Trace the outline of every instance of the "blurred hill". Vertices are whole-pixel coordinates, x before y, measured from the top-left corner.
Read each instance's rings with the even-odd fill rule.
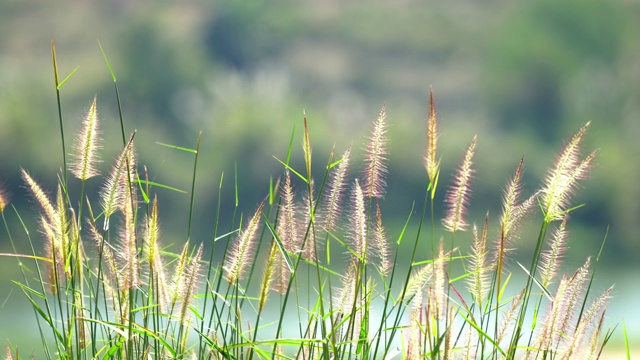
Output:
[[[238,163],[241,208],[253,208],[266,193],[269,176],[278,177],[282,168],[271,156],[284,157],[294,123],[299,130],[304,109],[309,120],[316,164],[321,168],[334,144],[339,154],[351,143],[360,157],[361,143],[382,104],[386,104],[391,126],[389,194],[385,212],[404,220],[412,201],[421,201],[427,182],[422,164],[429,86],[433,86],[440,125],[444,182],[448,181],[473,134],[478,133],[477,171],[471,205],[475,222],[482,218],[487,208],[498,214],[502,186],[524,154],[528,192],[535,191],[564,142],[588,120],[593,120],[584,151],[600,148],[598,160],[574,203],[587,203],[572,216],[571,256],[579,264],[586,255],[596,254],[608,225],[610,229],[604,263],[609,268],[631,269],[640,262],[640,161],[640,120],[640,6],[635,1],[462,1],[451,3],[406,0],[395,2],[344,3],[340,1],[96,1],[64,1],[9,0],[0,2],[0,179],[23,216],[32,212],[19,179],[19,167],[27,169],[38,179],[52,188],[62,164],[50,51],[51,36],[55,38],[61,76],[79,69],[61,89],[63,114],[69,143],[94,95],[98,98],[105,143],[101,168],[106,172],[121,145],[118,116],[112,81],[97,43],[99,38],[118,78],[127,132],[137,130],[136,140],[141,164],[147,164],[152,180],[188,191],[192,162],[188,155],[156,145],[156,141],[194,148],[198,132],[203,129],[203,149],[198,181],[194,238],[206,242],[211,236],[215,196],[222,171],[226,175],[224,205],[233,207],[233,172]],[[189,196],[159,190],[164,229],[170,244],[183,241]],[[294,141],[295,161],[301,162],[299,131]],[[0,249],[9,248],[0,232]]]

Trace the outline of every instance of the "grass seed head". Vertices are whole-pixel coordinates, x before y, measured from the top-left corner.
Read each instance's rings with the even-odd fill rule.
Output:
[[[359,258],[359,260],[366,264],[368,261],[368,253],[369,253],[367,237],[367,219],[364,196],[363,191],[357,179],[356,178],[353,193],[353,206],[350,229],[353,248]]]
[[[194,256],[190,258],[185,278],[184,291],[184,295],[182,301],[182,305],[180,309],[180,324],[184,326],[188,322],[187,311],[192,304],[194,298],[200,283],[201,269],[201,260],[203,252],[203,245],[201,242]]]
[[[48,196],[36,182],[32,178],[24,169],[21,169],[21,174],[23,179],[27,184],[32,194],[41,207],[45,215],[48,222],[52,223],[56,222],[57,217],[57,212],[55,209]]]
[[[231,255],[226,258],[226,263],[224,268],[229,284],[236,284],[242,277],[246,268],[251,265],[255,243],[255,239],[259,226],[262,209],[266,201],[266,198],[258,207],[254,215],[246,226],[233,246]]]
[[[350,146],[343,154],[341,162],[337,165],[337,169],[332,172],[325,198],[322,204],[321,216],[320,217],[322,225],[326,231],[333,231],[337,226],[337,222],[340,217],[342,209],[342,198],[347,180],[347,173],[349,165],[351,150]]]
[[[295,193],[292,186],[290,172],[286,171],[284,184],[281,189],[281,201],[278,221],[277,232],[284,245],[286,251],[293,253],[300,251],[299,247],[300,243],[299,228],[299,222],[297,217],[298,209],[295,199]]]
[[[427,130],[427,147],[424,159],[424,165],[427,171],[428,176],[431,183],[434,183],[435,180],[439,171],[440,163],[436,155],[438,138],[437,127],[437,121],[432,87],[430,90],[430,98],[429,115],[426,122]]]
[[[0,187],[0,214],[4,212],[4,210],[9,203],[9,199],[7,194],[5,190],[4,189]]]
[[[78,135],[74,147],[74,160],[72,164],[71,171],[78,179],[84,181],[99,174],[95,166],[98,161],[97,152],[100,147],[100,139],[99,122],[97,110],[97,97],[94,97],[92,104],[88,112],[83,121],[83,126],[81,131]]]
[[[117,210],[122,208],[123,204],[126,200],[126,195],[125,193],[129,191],[129,187],[135,173],[134,169],[135,165],[135,159],[133,145],[134,133],[119,155],[100,193],[100,198],[104,216],[104,230],[109,230],[109,219]]]
[[[375,122],[366,147],[365,164],[365,172],[363,189],[365,196],[369,197],[382,198],[385,193],[386,182],[385,177],[387,171],[386,162],[387,149],[386,126],[386,109],[383,105],[378,118]]]
[[[444,228],[448,231],[454,233],[459,230],[464,232],[467,226],[464,217],[466,213],[466,208],[470,192],[469,185],[470,180],[474,171],[471,167],[473,159],[476,144],[477,136],[474,136],[471,143],[468,148],[464,160],[460,166],[454,181],[454,186],[449,189],[445,200],[448,206],[447,215],[443,221]]]
[[[580,161],[580,146],[584,136],[591,122],[587,122],[572,138],[565,147],[559,156],[554,167],[548,174],[544,185],[541,191],[542,197],[542,202],[546,221],[560,220],[568,205],[569,200],[575,189],[579,180],[583,179],[586,175],[590,167],[591,163],[597,154],[596,150]]]

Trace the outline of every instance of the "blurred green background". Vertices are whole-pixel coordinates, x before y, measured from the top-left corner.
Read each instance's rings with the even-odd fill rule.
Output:
[[[271,156],[284,157],[294,123],[300,128],[303,109],[309,120],[316,164],[320,172],[334,143],[338,154],[352,144],[356,158],[361,158],[362,143],[381,106],[386,103],[390,126],[389,189],[383,209],[390,224],[404,222],[413,201],[421,202],[428,181],[422,164],[429,85],[434,89],[440,129],[443,182],[446,186],[474,133],[479,136],[470,220],[481,223],[487,208],[497,217],[504,180],[512,174],[521,156],[525,155],[527,192],[537,189],[564,142],[588,120],[593,122],[585,142],[585,152],[601,148],[596,163],[573,202],[588,204],[571,215],[567,272],[597,252],[609,226],[609,237],[599,270],[598,289],[617,284],[607,322],[614,325],[624,317],[638,340],[640,311],[634,301],[640,294],[637,276],[640,271],[640,117],[640,3],[632,1],[542,0],[519,2],[500,0],[444,2],[421,0],[355,2],[329,1],[63,1],[3,0],[0,5],[0,182],[37,240],[37,226],[32,218],[35,208],[26,195],[19,176],[21,166],[52,191],[62,163],[50,50],[51,36],[55,38],[61,77],[80,67],[60,91],[68,144],[95,94],[105,140],[101,168],[105,173],[122,144],[112,81],[96,41],[101,42],[117,75],[127,131],[137,130],[136,140],[140,164],[147,165],[151,179],[188,191],[192,161],[190,155],[156,145],[156,141],[194,148],[198,132],[204,131],[193,233],[194,241],[210,241],[220,173],[225,172],[223,207],[232,212],[234,163],[238,165],[241,210],[253,210],[266,193],[270,176],[278,177],[282,168]],[[34,321],[22,296],[9,280],[20,278],[15,259],[0,257],[0,340],[15,339],[20,333],[9,324]],[[158,191],[166,244],[183,242],[187,225],[188,195]],[[14,237],[26,247],[26,239],[11,208],[6,211]],[[523,258],[533,250],[532,238],[523,237],[518,245]],[[294,141],[294,164],[301,164],[300,131]],[[0,252],[10,252],[5,230],[0,231]],[[101,183],[95,179],[89,183],[95,191]]]

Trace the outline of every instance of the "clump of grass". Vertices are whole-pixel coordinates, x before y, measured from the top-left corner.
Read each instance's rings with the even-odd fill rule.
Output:
[[[231,224],[229,233],[218,235],[218,220],[211,240],[190,239],[191,220],[183,249],[174,255],[163,248],[158,188],[169,188],[140,177],[132,134],[127,142],[122,117],[123,146],[98,194],[84,194],[84,184],[98,176],[97,161],[100,139],[95,97],[76,143],[71,170],[82,189],[80,199],[72,199],[69,189],[77,184],[61,175],[53,198],[24,169],[21,176],[40,208],[38,217],[45,245],[40,252],[26,229],[24,235],[32,245],[33,254],[4,254],[33,260],[35,279],[27,273],[18,284],[33,307],[43,354],[47,359],[155,359],[178,358],[225,359],[280,358],[348,359],[390,358],[407,359],[598,358],[612,332],[603,333],[603,319],[611,289],[593,300],[589,291],[594,272],[590,259],[572,275],[563,275],[558,285],[553,285],[566,252],[568,214],[576,208],[570,201],[578,182],[585,177],[596,151],[581,159],[580,149],[588,124],[572,137],[557,159],[540,190],[522,199],[523,157],[504,189],[502,214],[495,224],[488,215],[477,224],[468,219],[476,140],[474,136],[446,195],[446,218],[435,222],[441,165],[437,147],[439,137],[433,94],[430,90],[424,163],[428,180],[420,219],[409,219],[394,239],[386,229],[380,205],[385,195],[388,157],[386,111],[383,106],[364,147],[364,165],[359,177],[351,174],[351,148],[336,160],[330,152],[324,173],[313,174],[311,136],[304,118],[303,151],[305,170],[290,167],[291,144],[281,178],[251,215]],[[512,273],[505,265],[515,248],[521,222],[539,203],[543,219],[529,269],[514,270],[526,278],[525,284],[513,284]],[[189,211],[193,211],[200,136],[194,148],[170,146],[195,155]],[[431,241],[431,257],[418,258],[418,243]],[[468,250],[458,241],[472,224],[472,245]],[[213,262],[217,241],[226,242],[221,262]],[[410,257],[399,252],[402,241],[413,241]],[[0,212],[5,223],[6,196],[0,190]],[[55,48],[52,44],[57,95],[63,83],[58,83]],[[7,348],[5,359],[21,358],[17,349]],[[414,239],[405,239],[412,227],[418,228]],[[496,226],[498,237],[490,236]],[[118,102],[117,83],[112,72]]]

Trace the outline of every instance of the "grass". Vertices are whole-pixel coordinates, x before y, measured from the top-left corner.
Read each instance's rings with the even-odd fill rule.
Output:
[[[525,163],[522,157],[502,195],[502,213],[496,221],[487,217],[472,223],[466,212],[473,181],[475,148],[482,142],[474,136],[449,187],[441,188],[438,128],[433,93],[426,128],[427,145],[422,166],[426,169],[424,196],[415,220],[413,208],[397,238],[389,238],[380,204],[384,201],[388,159],[386,111],[383,107],[365,142],[363,172],[354,174],[350,147],[339,157],[332,150],[322,173],[314,173],[311,137],[305,116],[302,130],[304,169],[295,169],[290,162],[296,129],[292,134],[280,179],[273,183],[252,214],[233,214],[231,224],[220,224],[221,199],[217,203],[215,226],[210,240],[196,241],[191,234],[201,134],[192,148],[164,145],[193,155],[187,240],[179,254],[164,250],[156,189],[172,188],[152,182],[135,160],[135,133],[127,135],[121,110],[122,149],[107,175],[100,180],[97,167],[101,138],[96,98],[92,102],[74,146],[73,159],[67,161],[61,104],[58,100],[63,162],[55,196],[48,195],[25,169],[21,176],[40,209],[36,215],[45,246],[41,251],[25,226],[23,235],[10,234],[7,216],[21,217],[17,209],[10,215],[8,198],[0,191],[0,211],[10,241],[26,238],[32,248],[32,254],[1,254],[19,258],[23,278],[15,282],[32,306],[42,352],[47,359],[181,359],[186,358],[217,359],[307,358],[329,359],[516,359],[598,359],[614,330],[602,328],[611,289],[595,296],[590,292],[600,256],[561,276],[569,216],[577,207],[571,201],[578,183],[584,178],[597,152],[582,156],[581,143],[590,123],[580,129],[560,152],[539,191],[525,196],[520,185]],[[509,266],[517,237],[536,239],[530,265]],[[539,213],[541,219],[538,236],[519,233],[520,222]],[[52,51],[57,96],[68,77],[59,82],[54,43]],[[87,181],[103,182],[98,194],[84,194]],[[7,345],[5,359],[22,359],[21,350]],[[473,244],[467,250],[459,237],[470,230]],[[120,110],[117,80],[107,60],[113,83]],[[432,249],[430,258],[417,251],[425,244]],[[71,198],[69,188],[79,186],[80,198]],[[513,284],[514,274],[525,274],[523,284]],[[222,254],[214,254],[214,243],[225,243]],[[399,252],[400,246],[410,249],[409,262]],[[439,192],[446,192],[444,205],[434,201]],[[439,207],[445,208],[445,219],[436,220]]]

